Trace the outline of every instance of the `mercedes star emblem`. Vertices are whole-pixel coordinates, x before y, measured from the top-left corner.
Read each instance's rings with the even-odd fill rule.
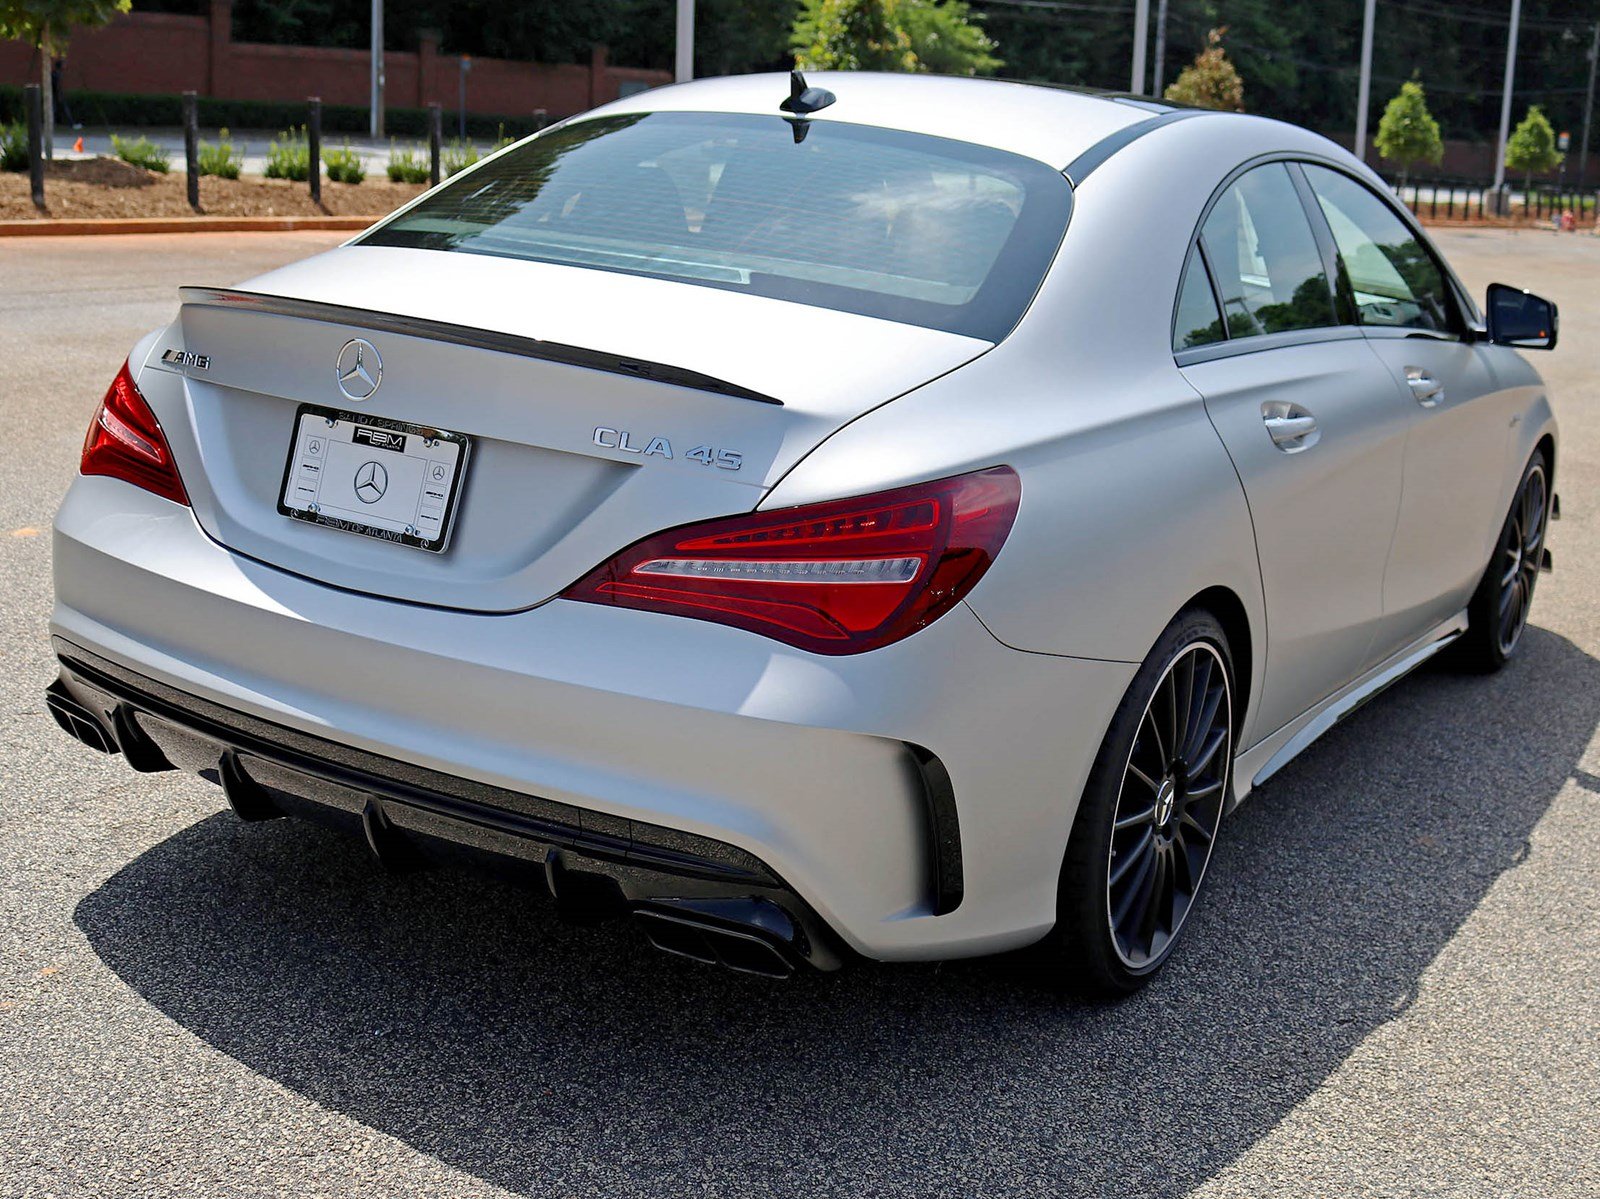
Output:
[[[365,504],[373,504],[381,500],[387,490],[388,478],[386,468],[376,461],[368,461],[359,468],[355,476],[354,487],[357,497]]]
[[[361,338],[352,338],[341,349],[336,362],[336,379],[339,389],[350,400],[361,401],[370,397],[378,388],[382,379],[382,359],[376,347],[370,342]]]

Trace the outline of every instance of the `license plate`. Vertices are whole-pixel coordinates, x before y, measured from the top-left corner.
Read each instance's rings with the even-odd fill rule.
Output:
[[[446,549],[470,446],[469,438],[460,433],[304,404],[298,408],[277,511],[285,516],[434,552]]]

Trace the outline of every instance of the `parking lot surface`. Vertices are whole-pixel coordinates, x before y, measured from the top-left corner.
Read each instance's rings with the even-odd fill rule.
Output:
[[[298,822],[241,825],[211,785],[182,775],[139,776],[70,742],[47,717],[50,517],[73,472],[89,414],[135,338],[173,315],[178,283],[230,283],[337,242],[337,236],[294,234],[48,239],[0,244],[0,475],[0,1195],[631,1195],[1600,1196],[1593,1128],[1600,1078],[1600,371],[1600,238],[1454,230],[1437,238],[1476,293],[1497,279],[1545,293],[1563,306],[1562,348],[1536,360],[1552,386],[1564,436],[1555,479],[1565,508],[1520,660],[1490,680],[1430,669],[1394,687],[1263,787],[1228,824],[1187,944],[1154,986],[1117,1007],[1062,1003],[1013,960],[855,969],[771,984],[659,956],[627,925],[571,929],[528,890],[451,872],[385,877],[360,845]]]

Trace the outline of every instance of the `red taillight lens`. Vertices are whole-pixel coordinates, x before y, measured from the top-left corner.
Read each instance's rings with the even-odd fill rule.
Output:
[[[180,504],[188,505],[187,495],[172,458],[170,447],[156,418],[136,386],[126,361],[98,406],[85,440],[79,471],[85,475],[104,475],[121,479]]]
[[[1011,529],[1020,497],[1020,480],[1010,467],[997,467],[962,476],[855,498],[722,519],[673,530],[636,543],[568,589],[565,598],[687,616],[740,627],[820,654],[860,653],[897,641],[932,623],[967,595],[987,570]]]

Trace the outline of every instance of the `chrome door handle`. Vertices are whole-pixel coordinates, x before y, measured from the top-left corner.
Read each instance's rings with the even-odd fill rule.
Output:
[[[1309,448],[1316,443],[1320,436],[1317,421],[1311,413],[1298,405],[1281,401],[1270,401],[1262,405],[1262,416],[1263,422],[1274,444],[1283,452],[1294,453]]]
[[[1415,399],[1424,407],[1434,407],[1444,400],[1444,384],[1433,375],[1421,367],[1407,366],[1405,372],[1407,385]]]

